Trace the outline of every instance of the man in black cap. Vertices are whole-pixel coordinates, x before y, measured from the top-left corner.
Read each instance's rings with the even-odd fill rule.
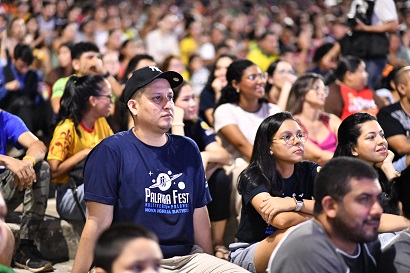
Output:
[[[161,262],[162,272],[248,272],[233,264],[209,255],[212,251],[210,224],[206,206],[211,200],[199,150],[194,142],[188,138],[167,133],[173,125],[174,106],[172,89],[181,84],[183,79],[181,75],[173,71],[163,72],[154,66],[148,66],[133,72],[124,89],[125,102],[134,120],[134,127],[126,132],[121,132],[104,140],[91,151],[86,161],[84,170],[85,194],[89,215],[81,238],[72,272],[87,272],[92,263],[93,246],[99,234],[114,222],[134,222],[145,226],[159,237],[160,245],[164,258]]]

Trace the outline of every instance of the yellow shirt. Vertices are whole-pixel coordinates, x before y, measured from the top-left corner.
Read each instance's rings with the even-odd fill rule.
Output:
[[[181,59],[185,66],[188,64],[188,60],[191,55],[195,53],[198,47],[196,41],[191,37],[186,37],[181,40],[179,45],[180,47]]]
[[[256,48],[249,52],[246,58],[254,63],[260,67],[263,72],[266,72],[270,64],[276,60],[279,56],[278,54],[267,55],[262,52],[259,47],[256,47]]]
[[[73,121],[71,120],[66,120],[62,123],[59,123],[56,127],[49,148],[47,160],[57,160],[63,162],[63,161],[84,149],[88,148],[92,149],[102,140],[107,137],[113,135],[113,132],[104,117],[97,120],[92,131],[79,124],[78,128],[81,133],[81,137],[76,133]],[[68,183],[68,174],[52,180],[55,183]]]

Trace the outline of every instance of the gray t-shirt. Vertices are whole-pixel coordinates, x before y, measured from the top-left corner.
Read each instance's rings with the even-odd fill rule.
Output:
[[[299,225],[289,232],[279,244],[273,253],[270,259],[267,272],[272,273],[280,272],[283,273],[292,273],[296,272],[313,273],[319,272],[324,273],[375,272],[376,268],[376,258],[379,254],[380,250],[380,243],[377,241],[373,243],[359,244],[355,254],[350,255],[337,248],[330,240],[320,224],[314,220],[309,220]]]
[[[410,233],[408,230],[404,230],[388,243],[382,250],[381,256],[378,262],[378,273],[406,273],[410,272]]]

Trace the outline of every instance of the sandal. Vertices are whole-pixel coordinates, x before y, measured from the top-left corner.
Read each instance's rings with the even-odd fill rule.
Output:
[[[214,256],[221,259],[229,261],[229,251],[225,246],[221,245],[218,245],[214,247]]]

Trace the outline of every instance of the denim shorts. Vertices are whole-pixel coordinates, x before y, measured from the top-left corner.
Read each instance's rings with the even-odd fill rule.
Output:
[[[233,243],[229,245],[230,254],[229,261],[251,272],[256,273],[255,265],[254,264],[254,256],[255,250],[259,243],[250,244],[241,242],[237,243]]]

